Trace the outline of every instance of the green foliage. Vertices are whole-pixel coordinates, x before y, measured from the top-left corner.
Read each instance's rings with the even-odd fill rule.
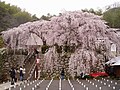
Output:
[[[1,72],[3,65],[3,59],[1,53],[0,55],[0,72]]]
[[[87,10],[89,9],[82,9],[83,12],[86,12],[93,13],[93,14],[101,16],[103,14],[102,9],[95,10],[91,8],[92,9]]]
[[[84,78],[85,79],[93,79],[93,77],[89,75],[85,75]]]
[[[13,15],[22,11],[21,10],[19,7],[15,6],[10,6],[9,9],[9,13]]]
[[[57,53],[62,53],[62,46],[58,46],[58,44],[55,44],[56,49]]]
[[[3,79],[4,81],[4,73],[5,75],[3,68],[4,62],[4,58],[2,54],[0,52],[0,81],[1,83]]]
[[[14,15],[15,20],[16,19],[19,24],[25,23],[29,21],[32,21],[31,15],[27,12],[23,11],[24,12],[19,12],[15,14]]]
[[[4,47],[4,44],[3,39],[4,38],[0,37],[0,48]]]
[[[49,47],[50,46],[44,45],[43,44],[42,48],[41,52],[42,50],[42,54],[44,54],[48,51]]]
[[[35,13],[32,17],[32,21],[40,20],[39,19],[39,17],[38,19]]]
[[[44,15],[43,16],[42,14],[41,19],[48,21],[49,21],[50,18]]]
[[[66,45],[64,47],[64,51],[66,52],[70,52],[70,47]]]
[[[32,21],[38,20],[39,19],[35,16],[37,15],[33,15],[33,16],[29,13],[25,11],[23,11],[18,7],[13,5],[7,4],[4,3],[6,2],[1,2],[0,0],[0,32],[9,29],[7,28],[12,28],[19,25],[27,22]]]
[[[74,53],[75,49],[75,46],[71,46],[65,45],[63,48],[65,52],[70,53]]]
[[[48,16],[42,15],[40,19],[44,20],[49,21],[51,17],[55,16],[57,15],[52,15],[49,13],[46,15]]]
[[[107,21],[109,26],[113,28],[120,28],[120,7],[116,7],[118,8],[114,8],[110,9],[103,14],[103,19]]]
[[[3,31],[5,28],[6,30],[9,25],[9,21],[6,19],[11,16],[9,14],[8,11],[8,7],[7,9],[8,5],[5,5],[5,2],[0,2],[0,31]]]

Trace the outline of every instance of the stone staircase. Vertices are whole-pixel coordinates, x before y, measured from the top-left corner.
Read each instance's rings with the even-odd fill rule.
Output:
[[[33,52],[29,52],[31,53],[29,54],[28,55],[24,61],[23,65],[25,69],[25,72],[24,79],[28,79],[28,78],[30,75],[32,70],[35,65],[36,59],[35,61],[35,56]]]

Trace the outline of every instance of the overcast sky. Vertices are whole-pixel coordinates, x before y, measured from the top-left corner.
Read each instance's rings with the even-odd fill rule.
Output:
[[[99,8],[103,9],[106,7],[104,6],[110,5],[116,2],[120,2],[120,0],[2,0],[0,1],[5,1],[6,3],[10,3],[12,5],[16,5],[22,9],[26,10],[27,11],[33,15],[34,14],[36,14],[39,18],[42,15],[47,15],[47,13],[49,13],[53,15],[53,14],[57,15],[59,13],[63,12],[64,10],[68,11],[79,10],[87,8],[88,9],[92,8],[96,10]]]

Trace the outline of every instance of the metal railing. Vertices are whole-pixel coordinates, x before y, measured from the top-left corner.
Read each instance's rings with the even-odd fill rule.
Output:
[[[30,69],[28,73],[29,77],[28,76],[27,80],[30,80],[35,70],[36,64],[36,60],[35,60]]]
[[[34,51],[32,51],[29,53],[28,54],[24,60],[23,59],[22,64],[26,64],[27,61],[31,58],[34,53]]]

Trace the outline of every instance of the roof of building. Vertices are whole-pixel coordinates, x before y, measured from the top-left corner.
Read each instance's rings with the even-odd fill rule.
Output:
[[[119,66],[120,64],[120,56],[113,58],[109,61],[104,64],[110,64],[110,66]]]

